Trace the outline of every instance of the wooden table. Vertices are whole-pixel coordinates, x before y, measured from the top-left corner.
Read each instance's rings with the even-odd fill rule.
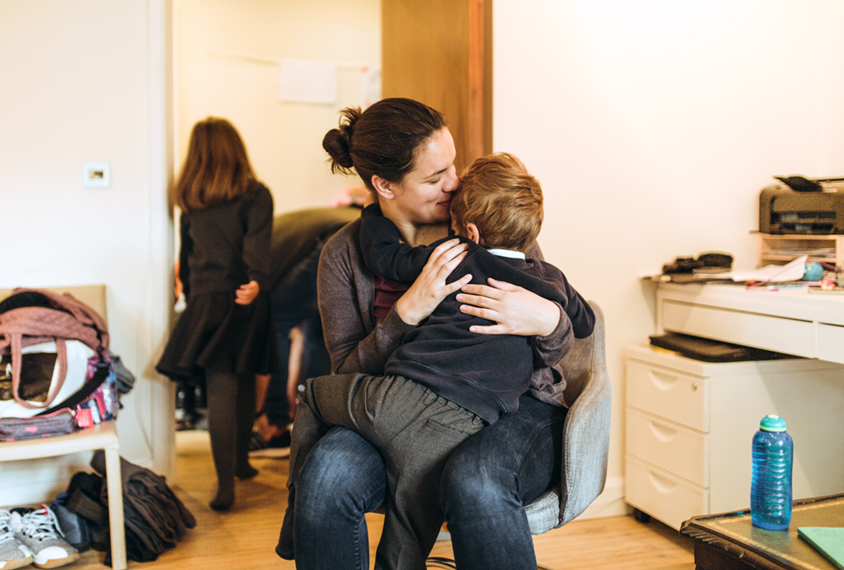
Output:
[[[749,510],[733,513],[695,517],[683,523],[681,533],[694,538],[694,555],[697,570],[836,570],[835,566],[807,542],[798,536],[797,528],[802,527],[844,526],[844,495],[832,496],[795,501],[790,525],[788,531],[769,531],[753,526]]]

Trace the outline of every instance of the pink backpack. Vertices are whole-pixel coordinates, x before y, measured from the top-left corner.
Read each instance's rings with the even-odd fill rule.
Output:
[[[94,350],[101,359],[107,355],[109,337],[104,320],[97,312],[68,293],[60,294],[47,290],[19,288],[0,303],[0,353],[11,355],[13,396],[19,405],[28,408],[49,408],[65,381],[68,367],[65,340],[78,340]],[[20,397],[21,348],[45,342],[56,342],[59,374],[44,403],[32,403]]]

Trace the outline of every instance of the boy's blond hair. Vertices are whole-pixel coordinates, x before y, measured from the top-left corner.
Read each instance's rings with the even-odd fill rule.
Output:
[[[450,208],[454,228],[459,235],[468,236],[467,224],[472,223],[476,225],[481,236],[481,245],[487,248],[499,248],[526,252],[538,236],[543,220],[543,198],[540,184],[526,169],[523,163],[513,155],[501,152],[488,155],[477,159],[466,169],[461,177],[459,186],[452,199]]]

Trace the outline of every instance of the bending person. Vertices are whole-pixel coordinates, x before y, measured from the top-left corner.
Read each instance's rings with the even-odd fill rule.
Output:
[[[353,222],[338,232],[323,248],[318,279],[319,301],[326,343],[335,373],[384,374],[387,359],[399,347],[405,334],[415,329],[449,294],[457,292],[462,311],[497,324],[472,326],[472,333],[526,335],[539,362],[557,362],[569,347],[572,327],[559,305],[519,287],[490,279],[490,285],[469,285],[466,277],[450,283],[446,280],[460,261],[460,256],[433,256],[410,288],[377,276],[365,266],[359,244],[360,222]],[[519,408],[461,443],[446,463],[441,483],[441,503],[452,534],[456,559],[462,568],[505,569],[536,568],[533,546],[523,506],[536,498],[551,485],[560,460],[560,440],[566,411],[562,401],[564,383],[558,368],[534,368],[528,394],[519,397]],[[322,143],[332,157],[334,170],[354,169],[378,201],[384,216],[394,223],[406,244],[413,246],[429,244],[448,235],[450,198],[458,183],[453,164],[455,150],[444,119],[437,111],[409,99],[384,99],[363,112],[347,108],[339,129],[330,130]],[[300,474],[295,497],[295,555],[298,569],[368,569],[368,550],[364,514],[384,501],[386,482],[385,469],[380,454],[360,436],[344,428],[333,428],[314,448]],[[287,558],[294,556],[294,536],[282,532],[276,552]],[[527,252],[530,258],[542,259],[535,243]],[[378,553],[375,566],[389,568]]]
[[[288,425],[292,420],[299,383],[306,378],[330,373],[329,359],[325,349],[317,301],[317,270],[319,257],[327,240],[342,227],[360,216],[360,207],[317,207],[284,213],[274,217],[270,245],[270,296],[279,363],[279,372],[270,376],[259,378],[257,400],[258,417],[254,423],[257,437],[253,436],[253,448],[283,446]]]

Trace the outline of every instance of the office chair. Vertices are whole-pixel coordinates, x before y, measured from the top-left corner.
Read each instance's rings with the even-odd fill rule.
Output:
[[[525,508],[532,535],[538,535],[562,526],[581,514],[604,489],[607,473],[611,407],[611,388],[606,361],[604,316],[596,302],[588,301],[595,314],[595,327],[592,335],[584,339],[575,339],[573,347],[562,360],[561,364],[566,382],[565,399],[570,406],[564,425],[563,436],[562,485],[550,489]],[[444,558],[432,557],[427,560],[427,568],[456,568],[454,561]]]

